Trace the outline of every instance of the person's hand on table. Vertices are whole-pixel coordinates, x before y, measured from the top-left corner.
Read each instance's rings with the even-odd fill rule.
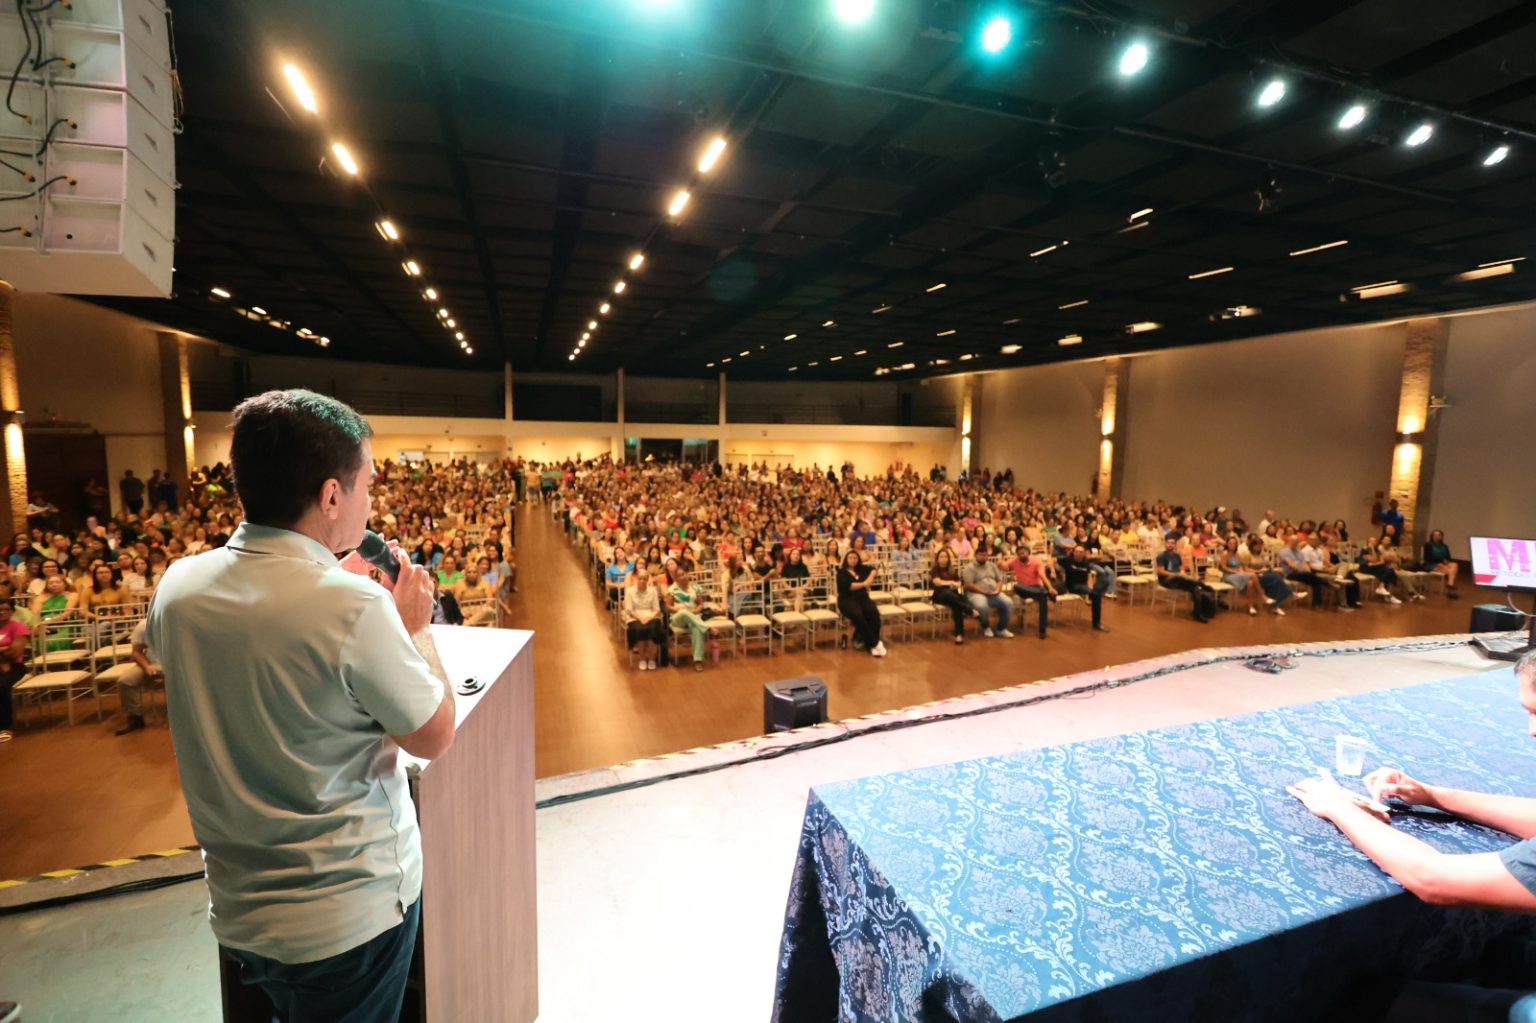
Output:
[[[1316,816],[1335,823],[1340,815],[1355,809],[1361,810],[1386,823],[1390,817],[1384,808],[1372,805],[1369,801],[1342,788],[1331,775],[1320,774],[1303,779],[1288,787],[1287,792],[1299,800]]]
[[[1365,777],[1364,782],[1372,797],[1379,802],[1384,802],[1388,799],[1396,799],[1406,804],[1433,807],[1438,806],[1429,787],[1395,768],[1379,768]]]

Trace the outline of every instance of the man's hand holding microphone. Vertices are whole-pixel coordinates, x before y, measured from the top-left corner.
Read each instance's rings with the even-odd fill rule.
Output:
[[[375,567],[379,572],[379,582],[392,593],[399,614],[408,634],[414,635],[431,622],[435,605],[435,588],[430,569],[412,564],[406,552],[394,541],[387,542],[373,531],[365,531],[358,548],[341,561],[342,567],[357,574],[367,575]]]

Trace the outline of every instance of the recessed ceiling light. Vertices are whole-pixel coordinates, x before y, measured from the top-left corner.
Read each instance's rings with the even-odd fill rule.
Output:
[[[1141,321],[1127,325],[1127,329],[1131,334],[1154,331],[1161,328],[1163,324],[1153,321]]]
[[[892,305],[883,305],[872,310],[870,314],[877,315],[893,309]]]
[[[709,144],[701,156],[697,166],[700,173],[709,173],[716,164],[723,153],[727,144],[725,138],[717,136]]]
[[[613,290],[615,294],[622,294],[625,290],[627,286],[625,280],[619,280],[614,286]]]
[[[944,358],[937,358],[931,361],[930,365],[939,366],[948,365],[951,360]]]
[[[1479,268],[1455,275],[1451,279],[1458,282],[1465,282],[1513,273],[1517,270],[1512,261]]]
[[[580,340],[584,341],[590,338],[590,333],[584,332],[581,336]]]
[[[1359,125],[1365,120],[1368,111],[1366,106],[1362,104],[1354,104],[1344,111],[1337,123],[1337,127],[1341,130],[1349,130]]]
[[[706,368],[714,368],[717,364],[714,362],[710,362],[706,364]]]
[[[1066,310],[1087,305],[1089,304],[1089,300],[1078,300],[1057,306],[1059,310]]]
[[[843,356],[839,355],[837,356],[832,356],[829,361],[834,362],[841,361],[843,358]]]
[[[1482,165],[1486,167],[1490,166],[1494,166],[1504,161],[1510,153],[1510,146],[1506,144],[1500,144],[1493,149],[1482,161]]]
[[[875,8],[875,0],[833,0],[832,7],[838,18],[845,23],[851,25],[856,25],[868,20]]]
[[[231,297],[231,293],[227,290],[217,286],[210,289],[210,294],[222,298],[227,299]]]
[[[813,361],[807,364],[810,367],[815,367],[819,365],[819,361]]]
[[[982,47],[989,53],[996,54],[1005,49],[1011,40],[1013,28],[1011,20],[1005,16],[998,15],[989,20],[982,31]]]
[[[799,335],[795,333],[791,333],[784,336],[783,340],[787,342],[796,339]]]
[[[466,347],[464,350],[467,355],[473,355],[474,351],[473,347]]]
[[[858,350],[853,353],[854,357],[864,356],[868,354],[867,350]]]
[[[1008,344],[1010,345],[1005,345],[1000,348],[1000,353],[1007,355],[1015,354],[1021,350],[1022,346],[1018,344]]]
[[[833,327],[836,325],[834,320],[829,319],[825,321],[820,325],[824,328],[828,328]]]
[[[1434,126],[1426,122],[1419,125],[1403,140],[1408,147],[1415,147],[1425,144],[1434,134]]]
[[[887,348],[891,349],[903,347],[904,343],[903,341],[890,342],[892,343],[887,344]]]
[[[1348,240],[1339,240],[1299,250],[1292,251],[1288,254],[1293,257],[1306,255],[1325,250],[1343,246],[1348,244]]]
[[[630,270],[637,270],[645,263],[645,254],[636,252],[632,257],[628,265]]]
[[[599,312],[601,315],[605,315],[609,312],[611,307],[608,302],[603,302],[599,308]]]
[[[739,357],[747,357],[751,354],[750,350],[746,350],[739,353]]]
[[[1119,61],[1118,68],[1121,75],[1128,76],[1134,75],[1144,69],[1148,62],[1150,54],[1149,48],[1145,43],[1138,41],[1130,44],[1123,52]]]
[[[668,208],[668,215],[675,217],[684,209],[690,200],[691,196],[687,190],[679,190],[673,198]]]
[[[422,272],[419,264],[414,260],[407,260],[402,263],[402,267],[409,276],[420,276]]]
[[[401,238],[397,227],[391,221],[387,220],[381,220],[376,223],[376,228],[382,236],[391,241],[397,241]]]
[[[967,353],[959,356],[959,361],[970,361],[975,357],[971,354]]]
[[[267,311],[261,307],[253,305],[249,308],[251,312],[260,316],[264,316],[268,315]]]
[[[943,331],[937,332],[936,336],[941,337],[950,336],[957,333],[957,329],[948,329]]]
[[[1060,338],[1057,342],[1059,346],[1071,346],[1081,344],[1083,340],[1080,334],[1070,334]]]
[[[438,292],[433,288],[429,287],[424,290],[423,294],[424,298],[430,301],[435,301],[438,297]]]
[[[456,340],[462,342],[465,340],[465,336],[463,332],[456,332],[454,336]]]
[[[1188,275],[1188,279],[1193,280],[1212,276],[1222,274],[1233,271],[1235,268],[1231,266],[1218,268]]]
[[[290,63],[284,65],[283,70],[291,88],[302,107],[310,113],[318,113],[318,103],[315,95],[302,72],[297,66]]]
[[[733,357],[726,357],[721,360],[722,364],[727,364],[733,361]]]
[[[439,318],[446,320],[450,315],[449,311],[445,308],[439,308],[436,313]]]
[[[1060,246],[1053,244],[1038,250],[1034,251],[1029,254],[1031,258],[1038,257],[1056,250]]]
[[[359,174],[360,168],[348,149],[343,143],[337,142],[332,145],[331,149],[342,169],[348,174],[354,176]]]
[[[574,361],[576,357],[575,353],[568,354],[568,361]]]
[[[1129,215],[1128,221],[1134,222],[1144,217],[1148,216],[1154,212],[1153,208],[1148,207],[1136,211]]]
[[[1014,317],[1007,320],[1002,321],[1002,325],[1008,326],[1015,325],[1021,322],[1022,318],[1018,317]]]
[[[937,283],[925,289],[927,293],[932,293],[947,287],[947,283],[941,282],[942,283]]]
[[[598,329],[598,322],[595,320],[590,320],[587,325],[587,328],[589,331]]]
[[[1267,83],[1259,94],[1257,101],[1259,106],[1266,108],[1274,106],[1285,96],[1287,89],[1286,83],[1280,79],[1274,79]]]
[[[326,336],[321,336],[318,340],[318,344],[322,347],[328,347],[332,340]]]

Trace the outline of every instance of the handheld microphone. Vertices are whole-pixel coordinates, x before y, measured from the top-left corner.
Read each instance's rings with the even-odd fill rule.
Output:
[[[357,552],[362,558],[388,576],[392,583],[398,581],[400,567],[398,559],[385,540],[377,534],[369,530],[365,530],[362,539],[356,548]]]

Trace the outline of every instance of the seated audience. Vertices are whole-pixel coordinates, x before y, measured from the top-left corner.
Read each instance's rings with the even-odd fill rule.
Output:
[[[1003,567],[1013,578],[1013,591],[1026,602],[1033,600],[1038,604],[1038,636],[1042,639],[1046,638],[1049,613],[1048,608],[1050,602],[1055,600],[1057,595],[1046,571],[1047,563],[1043,557],[1027,554],[1014,556]],[[1057,551],[1072,551],[1076,545],[1064,546],[1057,544]]]
[[[643,671],[666,667],[668,662],[668,647],[666,631],[661,615],[660,591],[651,583],[648,573],[640,572],[634,575],[633,583],[626,588],[622,600],[622,614],[629,649],[640,656],[639,668]]]
[[[981,613],[972,606],[966,595],[960,573],[955,567],[953,554],[948,547],[941,547],[934,557],[934,566],[931,573],[932,603],[949,610],[952,618],[954,642],[960,645],[964,640],[964,622],[967,617],[980,619]]]
[[[129,640],[131,649],[131,667],[118,677],[117,685],[125,721],[116,731],[115,735],[122,736],[146,727],[143,712],[143,688],[151,681],[163,678],[163,668],[152,660],[145,639],[146,626],[142,618],[134,628]]]
[[[1459,599],[1456,583],[1459,566],[1452,556],[1442,530],[1436,529],[1431,531],[1423,549],[1423,558],[1418,567],[1422,571],[1432,571],[1444,575],[1446,582],[1446,595],[1453,599]]]
[[[9,584],[0,585],[0,743],[13,739],[13,710],[12,687],[26,675],[31,629],[14,616],[13,591]]]
[[[1090,603],[1092,629],[1108,633],[1108,628],[1102,624],[1102,603],[1109,587],[1097,566],[1089,560],[1087,547],[1080,545],[1072,549],[1071,554],[1060,565],[1067,591],[1082,597]],[[1042,636],[1045,631],[1042,624]],[[1042,613],[1045,607],[1041,604]]]
[[[1204,582],[1194,577],[1192,565],[1178,552],[1178,534],[1170,534],[1165,540],[1165,550],[1157,556],[1154,564],[1159,583],[1166,588],[1186,591],[1192,595],[1192,612],[1194,620],[1201,623],[1208,623],[1214,618],[1217,606],[1214,590]]]
[[[1008,629],[1012,612],[1012,602],[1002,591],[1005,576],[991,559],[987,546],[975,547],[971,558],[962,570],[962,581],[969,601],[981,616],[984,636],[989,637],[1013,638],[1013,633]],[[995,629],[991,623],[993,615],[996,620]]]
[[[873,580],[873,566],[864,564],[858,550],[850,549],[843,559],[836,574],[836,589],[840,613],[853,625],[856,646],[867,651],[876,657],[886,657],[886,649],[881,641],[881,621],[879,613],[868,592]]]
[[[685,569],[677,568],[673,580],[666,592],[666,601],[669,612],[669,622],[672,628],[688,630],[692,643],[692,657],[695,671],[703,671],[707,629],[702,613],[704,609],[702,592],[692,580],[690,573]]]

